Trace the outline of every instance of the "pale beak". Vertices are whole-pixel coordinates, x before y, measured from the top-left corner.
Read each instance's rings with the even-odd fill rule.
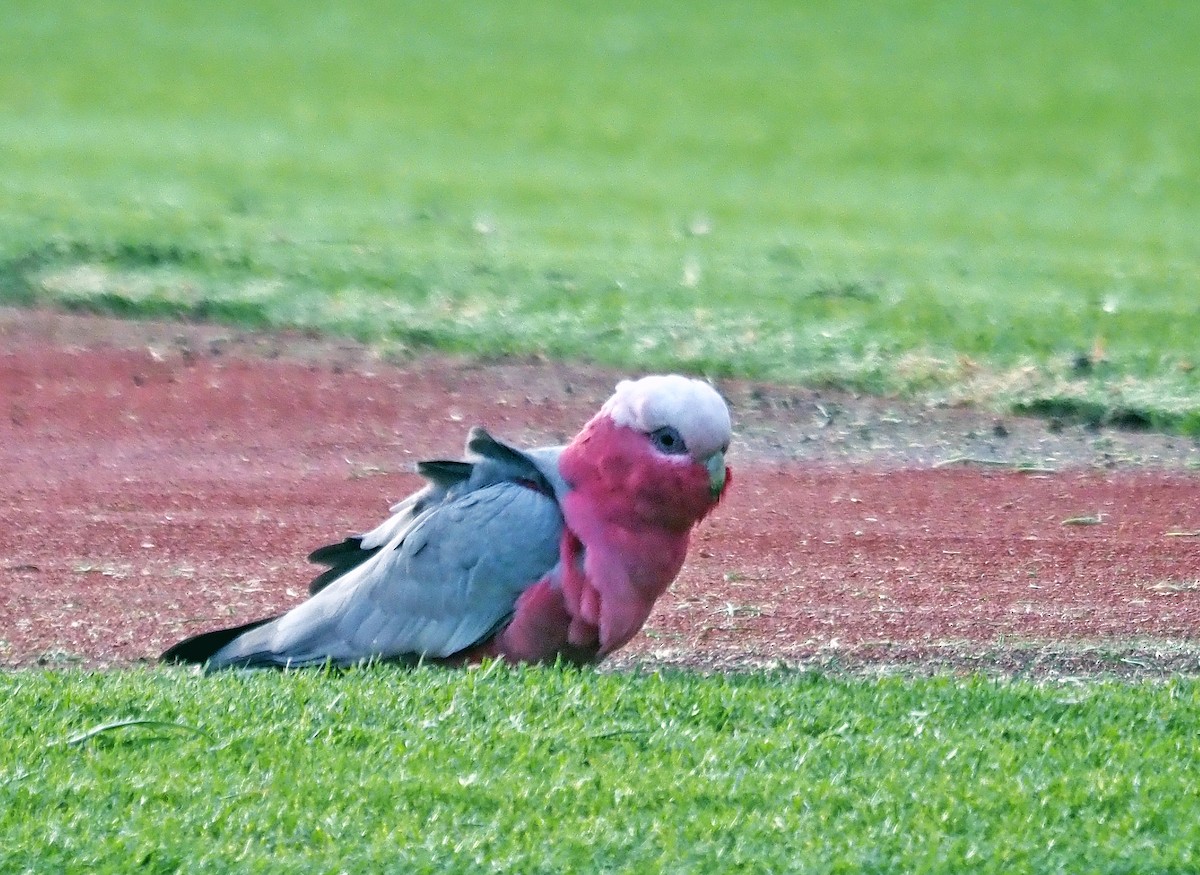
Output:
[[[722,494],[726,481],[727,472],[724,453],[718,450],[705,461],[705,466],[709,474],[710,488],[710,493],[714,501]]]

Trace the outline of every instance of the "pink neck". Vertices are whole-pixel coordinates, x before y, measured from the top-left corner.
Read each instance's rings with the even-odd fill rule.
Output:
[[[606,416],[596,416],[561,455],[560,471],[572,488],[562,504],[567,527],[584,547],[582,576],[565,575],[563,583],[570,611],[598,627],[601,656],[611,652],[631,639],[643,625],[655,601],[678,574],[685,558],[691,529],[713,507],[706,468],[688,457],[666,458],[656,452],[644,435],[617,425]]]

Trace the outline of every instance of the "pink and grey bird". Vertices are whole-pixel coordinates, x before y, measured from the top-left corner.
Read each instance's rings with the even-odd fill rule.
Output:
[[[670,374],[624,382],[567,446],[520,450],[473,428],[463,461],[432,461],[417,466],[429,484],[392,508],[393,516],[370,532],[315,551],[310,558],[329,568],[312,582],[310,599],[279,616],[188,638],[163,653],[163,660],[204,664],[210,669],[354,664],[376,660],[423,661],[456,664],[497,656],[514,662],[596,662],[623,646],[641,629],[655,603],[682,568],[692,528],[715,507],[731,481],[725,458],[731,436],[730,412],[721,397],[708,383]]]

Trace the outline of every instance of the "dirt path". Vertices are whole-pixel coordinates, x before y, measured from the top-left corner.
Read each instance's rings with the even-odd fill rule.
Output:
[[[456,454],[470,424],[480,423],[519,443],[567,439],[612,389],[617,373],[534,361],[479,364],[428,358],[400,365],[378,362],[366,350],[300,337],[237,335],[211,327],[134,324],[40,313],[0,313],[0,664],[124,665],[150,658],[183,634],[275,610],[301,599],[311,572],[303,557],[313,547],[372,524],[418,481],[406,469],[415,458]],[[719,667],[787,661],[837,668],[956,667],[1063,673],[1200,673],[1200,451],[1195,442],[1154,435],[1102,433],[968,411],[906,406],[899,402],[731,383],[722,386],[733,406],[740,436],[731,455],[736,480],[728,501],[698,533],[684,573],[623,660]],[[968,462],[942,464],[960,458],[1030,463],[1032,471]]]

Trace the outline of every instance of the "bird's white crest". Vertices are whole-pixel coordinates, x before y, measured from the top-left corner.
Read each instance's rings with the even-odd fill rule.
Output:
[[[618,424],[646,433],[668,426],[679,431],[694,458],[703,459],[728,446],[731,436],[730,411],[721,396],[709,383],[677,375],[653,375],[634,380],[623,380],[617,386],[615,392],[600,410]]]

